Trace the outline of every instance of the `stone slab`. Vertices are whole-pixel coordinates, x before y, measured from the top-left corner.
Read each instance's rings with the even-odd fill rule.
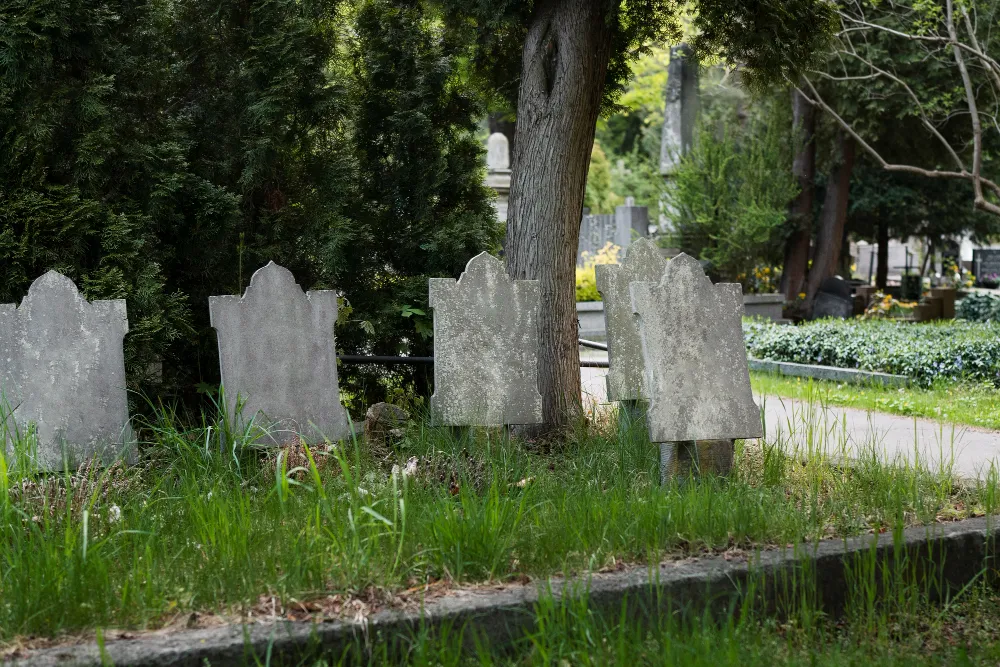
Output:
[[[697,260],[683,253],[669,261],[659,282],[633,282],[630,286],[633,312],[637,315],[645,373],[644,379],[650,402],[647,418],[651,442],[661,442],[757,438],[763,435],[759,410],[753,400],[742,328],[743,303],[741,286],[737,284],[713,285]]]
[[[437,424],[460,426],[469,425],[493,426],[515,424],[534,424],[542,422],[542,403],[537,384],[540,288],[538,281],[510,280],[501,261],[484,252],[471,259],[459,279],[433,278],[429,280],[429,302],[434,311],[434,333],[435,353],[434,380],[435,390],[431,400],[431,416]]]
[[[817,365],[754,359],[748,359],[750,370],[775,373],[796,377],[808,377],[816,379],[859,384],[878,384],[886,386],[905,386],[909,384],[909,378],[905,376],[878,372]]]
[[[120,457],[132,463],[136,457],[136,444],[129,420],[122,337],[128,332],[126,301],[120,300],[86,301],[71,279],[53,270],[34,280],[19,308],[12,304],[0,304],[0,429],[9,452],[19,434],[26,434],[33,425],[36,435],[33,455],[39,468],[46,471],[73,470],[94,457],[106,465]]]
[[[349,436],[350,430],[347,413],[340,403],[334,328],[337,317],[337,294],[332,291],[303,291],[289,270],[271,262],[254,273],[244,296],[214,296],[209,299],[211,323],[218,335],[221,374],[228,413],[245,425],[255,418],[268,432],[258,440],[263,444],[281,444],[300,437],[309,442],[336,441]]]
[[[643,389],[643,379],[644,369],[638,324],[632,306],[629,285],[634,282],[657,282],[663,274],[668,262],[661,255],[655,243],[646,238],[638,240],[629,247],[620,265],[599,265],[595,266],[597,287],[602,296],[610,365],[607,377],[608,401],[626,401],[641,400],[649,395]]]
[[[6,663],[13,667],[95,667],[112,663],[118,667],[201,667],[205,665],[265,664],[267,657],[277,663],[298,663],[311,651],[323,650],[327,655],[341,656],[361,647],[383,642],[404,657],[416,633],[461,628],[474,650],[473,638],[487,641],[491,649],[515,648],[527,633],[536,631],[535,614],[539,600],[587,597],[588,610],[616,619],[624,612],[632,621],[656,624],[666,614],[684,614],[686,618],[710,617],[726,621],[751,591],[762,613],[774,613],[795,600],[784,596],[801,594],[801,586],[789,586],[789,582],[808,583],[815,589],[817,608],[835,619],[845,613],[860,561],[880,566],[880,576],[899,576],[931,594],[932,603],[957,594],[978,578],[996,557],[996,527],[1000,517],[983,517],[951,523],[906,528],[898,537],[891,532],[798,545],[794,548],[762,550],[743,558],[726,555],[668,561],[655,565],[629,565],[620,571],[587,574],[578,578],[555,577],[530,583],[458,591],[425,601],[414,611],[385,610],[351,621],[312,622],[268,621],[172,633],[134,633],[130,639],[108,639],[101,648],[96,642],[17,653]]]

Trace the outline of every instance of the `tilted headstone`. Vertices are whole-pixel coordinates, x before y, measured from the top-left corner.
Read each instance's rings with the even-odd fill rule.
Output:
[[[510,280],[501,261],[484,252],[471,259],[459,280],[432,278],[429,282],[429,302],[434,311],[434,393],[430,400],[433,420],[442,425],[497,425],[542,423],[541,397],[537,388],[538,324],[540,288],[537,280]]]
[[[620,265],[604,264],[595,266],[597,287],[602,296],[609,355],[609,370],[606,378],[609,401],[634,401],[648,398],[648,392],[643,391],[643,361],[640,336],[636,319],[633,312],[629,284],[635,282],[657,282],[663,274],[667,263],[655,243],[643,237],[629,247]]]
[[[637,315],[645,372],[645,385],[650,401],[647,420],[651,441],[660,443],[763,437],[759,411],[753,400],[741,321],[743,310],[742,292],[739,284],[712,284],[698,261],[683,253],[668,262],[660,282],[633,282],[630,287],[633,312]]]
[[[90,303],[81,296],[72,280],[54,271],[50,271],[34,281],[20,306],[0,303],[0,432],[4,435],[5,447],[10,451],[32,429],[35,433],[32,454],[39,469],[47,471],[74,470],[93,458],[107,464],[120,457],[132,463],[136,457],[136,444],[129,420],[122,337],[129,331],[125,300],[103,300]]]
[[[231,416],[239,415],[245,425],[253,417],[269,432],[259,442],[282,444],[300,437],[308,442],[336,441],[350,435],[347,413],[340,403],[334,328],[337,317],[337,294],[332,291],[303,291],[289,270],[272,262],[254,273],[244,296],[214,296],[209,298],[211,325],[217,330],[221,372],[226,408]]]

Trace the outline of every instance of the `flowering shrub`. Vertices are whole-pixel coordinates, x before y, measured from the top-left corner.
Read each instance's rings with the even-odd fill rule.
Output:
[[[1000,275],[993,273],[994,274],[985,275],[980,278],[979,282],[980,286],[987,288],[994,289],[1000,286]]]
[[[906,375],[922,385],[930,385],[935,379],[989,381],[1000,387],[1000,324],[959,321],[943,323],[912,324],[883,319],[868,320],[824,320],[797,326],[780,325],[759,320],[745,320],[743,326],[745,340],[749,355],[761,359],[833,366]]]
[[[890,295],[876,292],[872,301],[866,310],[863,316],[864,319],[875,319],[897,317],[905,317],[911,315],[913,309],[917,304],[917,302],[911,301],[903,301],[897,300]]]
[[[596,284],[596,278],[595,265],[600,264],[618,264],[618,257],[621,247],[616,245],[609,241],[596,253],[582,252],[584,263],[583,267],[576,267],[576,298],[577,302],[586,301],[597,301],[601,300]]]
[[[753,294],[774,293],[779,291],[779,286],[781,273],[781,269],[777,267],[765,266],[757,266],[749,274],[741,273],[737,275],[737,280],[743,285],[744,293]]]

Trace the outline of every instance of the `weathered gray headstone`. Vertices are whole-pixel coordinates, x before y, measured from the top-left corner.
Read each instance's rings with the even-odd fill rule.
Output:
[[[497,193],[497,198],[493,204],[499,221],[504,222],[507,218],[508,203],[511,179],[509,141],[504,134],[498,132],[490,135],[487,141],[487,166],[486,185]]]
[[[214,296],[209,298],[211,323],[218,335],[221,373],[227,410],[232,417],[237,414],[237,401],[241,403],[239,414],[244,424],[256,418],[269,433],[260,439],[263,443],[282,444],[300,437],[309,442],[336,441],[351,434],[346,411],[340,403],[334,328],[337,317],[337,294],[332,291],[303,291],[290,271],[272,262],[254,273],[244,296]]]
[[[541,398],[537,388],[538,324],[540,289],[538,281],[511,281],[499,260],[484,252],[471,259],[459,280],[432,278],[429,282],[429,302],[434,311],[434,334],[435,352],[434,379],[435,391],[431,399],[431,412],[435,423],[454,426],[481,425],[536,424],[542,421]]]
[[[712,284],[697,260],[683,253],[668,262],[660,282],[633,282],[630,286],[633,312],[637,315],[645,372],[645,387],[650,399],[647,420],[651,441],[662,443],[763,437],[759,411],[753,400],[741,323],[743,307],[741,286],[737,284]]]
[[[637,322],[633,312],[629,284],[635,282],[657,282],[663,274],[667,264],[655,243],[643,237],[629,247],[620,265],[604,264],[595,266],[597,287],[602,296],[609,357],[609,370],[606,378],[609,401],[634,401],[649,397],[643,390],[643,362],[641,344]]]
[[[636,206],[633,197],[627,197],[625,205],[616,207],[615,214],[615,244],[623,248],[627,248],[636,240],[647,237],[649,232],[648,209],[644,206]]]
[[[39,469],[50,471],[64,470],[64,463],[72,471],[92,458],[106,464],[120,457],[132,463],[136,456],[135,440],[129,421],[122,338],[129,331],[125,300],[88,301],[81,296],[72,280],[54,271],[50,271],[34,281],[19,308],[12,304],[0,304],[0,429],[8,451],[33,427],[35,432],[33,456]]]

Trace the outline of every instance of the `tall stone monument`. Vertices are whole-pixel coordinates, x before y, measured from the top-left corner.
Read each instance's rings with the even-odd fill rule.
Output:
[[[664,120],[661,137],[660,172],[665,180],[665,185],[668,190],[673,186],[672,179],[681,160],[690,150],[694,140],[694,135],[699,113],[699,64],[688,44],[671,47],[665,98]],[[672,210],[668,202],[660,200],[663,213],[657,220],[662,232],[672,232],[676,211]]]
[[[595,266],[597,287],[602,296],[609,357],[609,371],[606,377],[608,400],[614,402],[643,400],[649,396],[643,389],[644,366],[638,325],[631,306],[630,284],[636,282],[659,282],[667,265],[655,243],[646,238],[641,238],[627,248],[624,259],[619,265],[603,264]]]
[[[540,288],[537,280],[510,280],[501,261],[484,252],[471,259],[459,280],[432,278],[429,282],[429,302],[434,311],[434,393],[430,402],[433,421],[439,424],[455,426],[476,425],[490,426],[542,423],[542,406],[537,381],[539,335],[538,328]]]
[[[697,260],[683,253],[668,262],[659,282],[634,282],[630,284],[633,311],[637,317],[643,358],[645,386],[650,402],[647,414],[647,423],[651,441],[661,444],[661,476],[668,479],[700,454],[694,441],[713,441],[763,437],[760,413],[753,400],[742,330],[743,301],[739,284],[712,284]]]
[[[244,424],[255,418],[268,433],[259,440],[264,444],[281,444],[301,438],[308,442],[337,441],[350,434],[347,412],[340,403],[334,328],[337,317],[337,294],[332,291],[303,291],[289,270],[271,262],[255,272],[243,296],[214,296],[209,299],[211,324],[217,331],[226,408],[231,416],[240,418]]]
[[[511,180],[510,158],[509,151],[509,141],[504,134],[497,132],[490,135],[487,142],[487,168],[486,185],[497,193],[497,199],[494,205],[499,221],[505,222],[507,218],[507,211]]]
[[[54,271],[50,271],[34,281],[20,306],[0,303],[0,433],[9,452],[19,441],[36,450],[27,452],[42,471],[74,470],[92,458],[107,464],[121,456],[131,463],[136,457],[136,443],[129,421],[122,338],[129,331],[125,300],[88,301],[81,296],[72,280]],[[33,430],[34,438],[24,437]]]
[[[690,149],[694,139],[694,132],[699,110],[699,63],[694,57],[691,49],[686,43],[671,47],[665,98],[664,120],[661,138],[660,173],[664,176],[671,176],[682,158]]]

